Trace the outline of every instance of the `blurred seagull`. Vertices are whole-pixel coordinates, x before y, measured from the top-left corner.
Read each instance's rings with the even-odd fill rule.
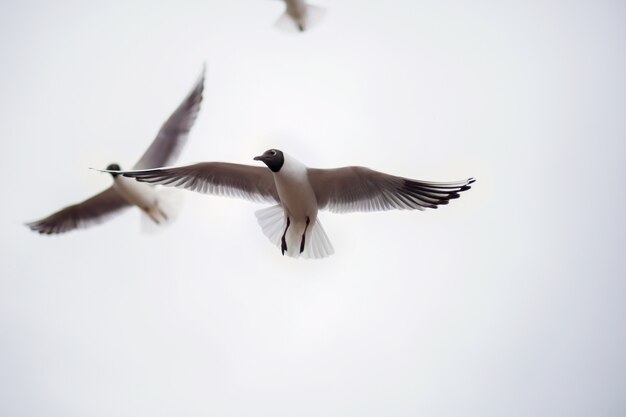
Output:
[[[303,0],[284,0],[286,6],[286,10],[280,17],[275,24],[275,26],[284,31],[298,31],[302,32],[314,26],[322,19],[325,14],[326,10],[321,7],[308,4]]]
[[[177,187],[208,194],[222,195],[278,204],[254,213],[265,235],[285,253],[292,257],[323,258],[335,252],[317,216],[319,210],[327,210],[335,212],[364,212],[397,209],[416,209],[435,208],[459,197],[460,192],[468,190],[475,179],[450,182],[429,182],[398,177],[357,166],[329,169],[309,168],[278,149],[271,149],[253,159],[263,162],[269,170],[262,167],[220,162],[206,162],[180,167],[127,171],[103,171],[128,177],[141,182]]]
[[[106,220],[123,209],[134,205],[138,207],[156,224],[166,223],[172,216],[177,208],[174,201],[165,193],[157,193],[153,186],[138,183],[120,176],[116,173],[112,173],[113,185],[100,193],[80,203],[66,207],[59,211],[43,219],[26,224],[32,229],[42,234],[58,234],[100,223]],[[178,107],[170,116],[162,126],[154,140],[138,162],[134,165],[134,169],[143,169],[167,165],[173,163],[186,143],[190,131],[195,121],[200,108],[204,86],[205,69],[204,67],[201,76],[190,92]],[[106,168],[110,170],[121,170],[120,165],[113,163]]]

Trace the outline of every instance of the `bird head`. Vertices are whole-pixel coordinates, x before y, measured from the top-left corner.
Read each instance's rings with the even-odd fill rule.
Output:
[[[121,171],[121,167],[116,163],[112,163],[108,165],[106,169],[108,170],[117,171]],[[121,174],[117,173],[110,173],[113,177],[114,178],[119,175]]]
[[[262,161],[272,172],[278,172],[282,167],[284,163],[285,158],[283,152],[277,149],[269,149],[261,155],[254,157],[254,160]]]

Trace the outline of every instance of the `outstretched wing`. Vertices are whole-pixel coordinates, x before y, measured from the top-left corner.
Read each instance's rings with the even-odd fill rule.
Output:
[[[138,162],[134,166],[135,169],[144,169],[171,165],[177,158],[186,143],[190,131],[197,117],[202,99],[202,95],[204,87],[205,71],[203,68],[202,75],[188,95],[162,126],[155,139]]]
[[[149,169],[145,170],[123,171],[119,173],[127,177],[134,178],[138,181],[148,183],[187,189],[201,193],[241,198],[253,201],[262,201],[274,203],[280,202],[271,171],[264,167],[218,162],[205,162],[181,167]]]
[[[130,205],[111,187],[102,192],[80,203],[69,206],[43,219],[26,224],[29,228],[42,234],[55,234],[64,233],[79,228],[85,228],[92,225],[101,223]]]
[[[458,198],[460,192],[470,189],[470,185],[476,180],[472,178],[454,182],[434,182],[414,180],[390,175],[362,167],[357,166],[334,169],[308,169],[308,177],[317,198],[319,208],[337,212],[357,212],[380,211],[395,209],[412,209],[423,210],[427,208],[436,208],[440,205],[448,204],[449,200]]]

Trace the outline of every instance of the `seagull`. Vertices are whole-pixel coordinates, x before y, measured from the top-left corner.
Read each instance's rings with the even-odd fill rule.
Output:
[[[64,208],[45,218],[26,224],[29,228],[42,234],[59,234],[101,223],[126,208],[136,205],[155,225],[163,224],[170,220],[176,208],[167,193],[157,193],[153,186],[136,182],[112,173],[113,185],[90,198],[81,202]],[[204,87],[205,68],[195,85],[182,102],[161,127],[156,137],[140,159],[134,166],[135,169],[143,169],[173,164],[184,146],[199,111]],[[120,170],[118,163],[112,163],[106,168],[110,170]]]
[[[293,31],[297,30],[303,32],[318,23],[323,17],[326,11],[324,8],[308,4],[303,0],[284,0],[286,6],[286,10],[280,17],[275,24],[276,27],[285,31]]]
[[[186,166],[126,171],[102,171],[135,179],[140,182],[181,188],[208,194],[237,197],[259,202],[267,202],[275,205],[256,212],[257,221],[270,241],[279,247],[283,255],[313,259],[327,257],[335,252],[318,218],[318,210],[327,210],[340,213],[382,211],[395,209],[422,210],[429,208],[435,209],[459,197],[460,193],[471,188],[474,178],[450,182],[435,182],[416,180],[395,176],[358,166],[352,166],[333,169],[310,168],[279,149],[271,149],[252,159],[264,163],[267,167],[219,162],[204,162]]]

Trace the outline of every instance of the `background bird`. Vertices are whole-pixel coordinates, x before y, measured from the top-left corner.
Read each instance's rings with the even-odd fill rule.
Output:
[[[256,212],[257,220],[265,235],[285,253],[292,257],[323,258],[333,254],[334,250],[317,216],[319,210],[324,209],[335,212],[357,212],[380,211],[395,209],[423,210],[427,208],[437,208],[460,196],[460,192],[467,191],[475,180],[471,179],[451,182],[429,182],[399,177],[356,166],[331,169],[310,168],[278,149],[271,149],[253,159],[263,162],[269,169],[253,166],[220,162],[207,162],[181,167],[128,171],[104,170],[115,175],[121,175],[147,183],[178,187],[207,194],[222,195],[276,203],[276,205]]]
[[[275,24],[280,29],[286,31],[298,31],[302,32],[316,25],[324,16],[326,12],[324,8],[306,3],[304,0],[284,0],[286,6],[286,10],[279,18]]]
[[[127,179],[112,173],[113,183],[109,188],[82,202],[64,208],[45,218],[26,224],[33,230],[43,234],[58,234],[100,223],[126,208],[136,206],[155,224],[164,224],[173,218],[179,206],[176,197],[166,192],[158,191],[152,186]],[[186,143],[190,131],[197,117],[202,99],[205,75],[204,67],[201,76],[186,97],[161,127],[156,137],[140,159],[133,167],[137,169],[143,169],[171,164],[175,161]],[[112,163],[106,169],[121,170],[117,163]]]

